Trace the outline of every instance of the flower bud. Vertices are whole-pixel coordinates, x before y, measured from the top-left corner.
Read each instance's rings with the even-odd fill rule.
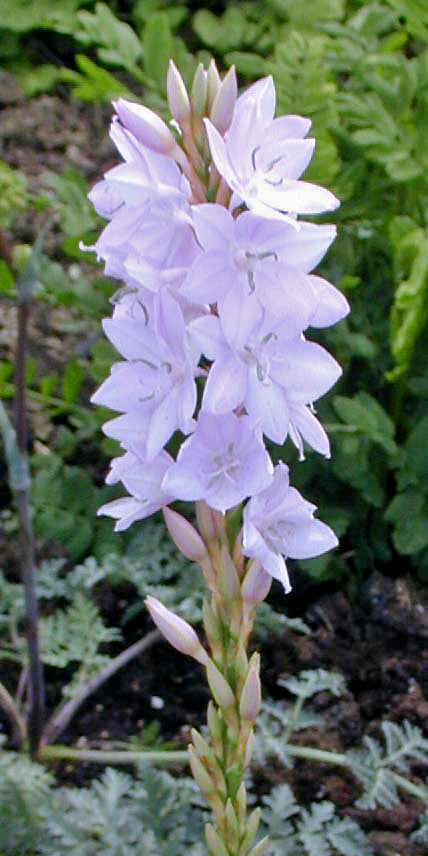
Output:
[[[247,819],[245,830],[245,834],[242,842],[241,847],[243,853],[247,853],[249,848],[252,844],[256,836],[258,829],[260,821],[261,811],[259,807],[255,808]]]
[[[238,818],[240,823],[244,823],[246,817],[247,805],[247,800],[245,782],[242,782],[237,792],[236,797],[236,801],[238,813]]]
[[[244,769],[249,767],[250,765],[254,747],[254,731],[251,731],[249,735],[246,743],[244,759]]]
[[[222,642],[223,634],[221,622],[218,616],[215,612],[212,606],[206,598],[203,600],[203,621],[206,634],[211,647],[216,643]]]
[[[195,503],[196,509],[196,515],[198,526],[202,536],[208,543],[217,539],[218,533],[213,511],[203,499]]]
[[[260,664],[260,656],[256,653],[251,657],[248,673],[242,691],[240,702],[240,714],[243,719],[253,723],[257,717],[261,704],[261,687],[259,674]]]
[[[191,91],[191,104],[193,113],[197,116],[200,117],[205,114],[206,110],[207,95],[208,85],[207,74],[201,62],[198,65],[193,79]]]
[[[208,654],[202,646],[195,632],[191,626],[173,612],[165,607],[161,602],[152,596],[148,596],[145,600],[146,606],[150,613],[152,619],[162,634],[172,646],[182,653],[192,657],[203,665],[207,665],[210,661]]]
[[[265,853],[268,846],[269,842],[268,836],[265,836],[250,852],[247,856],[261,856]]]
[[[207,108],[209,112],[219,89],[221,85],[221,79],[214,59],[211,59],[210,63],[208,67],[207,76]]]
[[[209,117],[212,123],[223,136],[228,129],[232,120],[237,98],[237,83],[235,67],[233,65],[223,79],[211,106]]]
[[[167,98],[171,114],[178,124],[185,123],[189,121],[191,113],[191,107],[188,94],[183,80],[173,60],[170,60],[167,76]]]
[[[171,155],[178,146],[171,132],[163,120],[155,113],[143,105],[127,101],[120,97],[117,102],[113,102],[116,112],[123,126],[129,130],[137,139],[141,143],[153,151],[167,155]]]
[[[205,546],[197,530],[181,515],[169,508],[164,507],[163,512],[166,525],[169,533],[176,546],[184,556],[192,561],[197,562],[208,559],[208,554]]]
[[[223,723],[212,701],[210,700],[207,711],[207,722],[210,738],[216,751],[222,747],[223,743],[223,736],[224,728]]]
[[[272,581],[272,576],[265,571],[258,560],[254,560],[250,564],[241,586],[241,593],[244,603],[249,605],[254,606],[258,603],[263,601],[269,592]]]
[[[225,710],[229,708],[233,707],[235,701],[233,692],[229,684],[219,670],[211,660],[209,660],[206,667],[207,669],[207,678],[213,696],[219,707]]]
[[[233,837],[237,843],[239,842],[240,834],[240,828],[238,820],[232,802],[230,798],[228,798],[226,803],[225,814],[227,826],[229,831],[229,835]]]
[[[223,596],[229,603],[239,599],[241,590],[239,577],[226,545],[222,545],[220,553],[220,558],[218,571],[219,585]]]
[[[215,785],[205,767],[195,753],[194,747],[191,744],[188,748],[189,758],[192,774],[203,795],[208,798],[216,791]]]
[[[228,851],[217,833],[212,825],[208,823],[205,826],[205,836],[206,840],[207,848],[209,852],[210,856],[228,856]]]
[[[196,755],[201,761],[204,759],[211,761],[214,761],[212,751],[207,742],[199,733],[195,728],[191,728],[191,736]]]

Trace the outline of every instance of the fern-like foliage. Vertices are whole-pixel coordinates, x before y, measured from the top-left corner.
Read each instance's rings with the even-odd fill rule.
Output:
[[[5,752],[0,754],[0,853],[4,856],[26,856],[34,853],[33,848],[38,838],[38,831],[41,827],[42,819],[41,809],[49,797],[49,789],[52,782],[52,776],[43,767],[30,761],[23,756]]]
[[[307,700],[318,693],[328,691],[338,696],[344,693],[346,688],[344,679],[339,673],[318,669],[316,670],[305,670],[298,675],[286,680],[279,680],[278,685],[284,687],[296,697],[296,703],[292,704],[265,701],[258,719],[255,740],[254,758],[257,762],[263,764],[269,758],[275,758],[288,767],[292,764],[287,747],[293,732],[313,727],[321,727],[324,721],[322,716],[315,712],[305,710],[304,705]]]
[[[62,689],[65,695],[70,695],[78,683],[86,682],[100,669],[109,662],[110,658],[100,650],[103,644],[121,639],[119,630],[105,625],[96,606],[82,593],[77,592],[70,606],[65,610],[58,610],[40,622],[40,633],[42,658],[45,663],[63,669],[71,663],[76,663],[78,667],[73,677],[73,682]]]
[[[410,765],[413,760],[428,764],[428,740],[424,738],[419,728],[406,721],[401,726],[394,722],[384,721],[381,726],[385,745],[367,735],[364,740],[364,748],[347,752],[347,756],[353,773],[363,785],[363,793],[357,803],[357,807],[372,809],[378,804],[385,808],[389,808],[398,801],[396,773],[403,774],[408,774],[410,770]]]
[[[301,671],[298,675],[286,680],[278,679],[278,685],[284,687],[299,699],[305,700],[320,692],[328,691],[337,696],[342,696],[346,689],[345,681],[341,673],[329,672],[323,669]]]
[[[124,773],[108,768],[99,781],[94,782],[90,788],[80,789],[59,789],[45,809],[44,820],[47,835],[38,852],[47,856],[80,856],[83,852],[87,856],[181,856],[185,852],[192,856],[202,856],[203,852],[197,843],[202,837],[202,813],[195,804],[195,787],[190,780],[175,779],[167,773],[156,771],[148,767],[141,767],[136,781]]]
[[[270,795],[264,798],[262,817],[270,839],[269,856],[340,856],[373,856],[373,851],[365,834],[354,821],[348,818],[341,818],[336,815],[334,805],[327,801],[312,804],[309,810],[299,806],[289,786],[284,784],[274,788]]]

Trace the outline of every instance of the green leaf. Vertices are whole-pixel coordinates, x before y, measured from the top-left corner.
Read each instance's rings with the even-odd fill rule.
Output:
[[[89,102],[104,101],[109,102],[114,99],[121,96],[130,98],[135,97],[129,89],[125,86],[116,78],[103,68],[95,63],[83,54],[77,54],[75,60],[80,73],[66,68],[61,70],[61,79],[72,86],[73,96],[77,99]]]
[[[169,61],[173,54],[173,39],[168,18],[165,13],[159,12],[152,15],[149,19],[143,33],[143,44],[144,66],[145,72],[149,78],[155,81],[160,91],[165,93],[166,89],[166,79]]]
[[[64,375],[62,385],[62,396],[66,404],[74,404],[78,397],[85,375],[84,369],[81,366],[77,361],[73,359],[67,364]]]
[[[76,32],[76,38],[84,44],[96,44],[101,45],[97,51],[99,59],[105,64],[127,69],[132,72],[142,55],[142,46],[136,34],[128,24],[120,21],[105,3],[96,3],[94,15],[85,10],[78,13],[78,18],[82,29]]]
[[[417,342],[428,320],[428,229],[413,228],[406,231],[408,217],[403,227],[403,218],[395,218],[392,222],[390,228],[391,241],[394,248],[394,261],[395,271],[398,282],[394,295],[394,299],[390,319],[390,331],[391,349],[395,363],[395,368],[387,374],[387,380],[394,381],[408,372]]]
[[[394,440],[395,427],[393,421],[379,403],[368,393],[361,391],[352,398],[337,395],[333,400],[333,407],[344,422],[384,448],[389,454],[395,454],[398,449]]]

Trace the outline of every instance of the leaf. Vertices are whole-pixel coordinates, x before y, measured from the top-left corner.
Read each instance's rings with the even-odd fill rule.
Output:
[[[144,30],[143,39],[144,70],[148,77],[154,81],[161,92],[165,92],[167,72],[168,68],[169,60],[173,55],[173,39],[168,18],[166,14],[162,12],[157,12],[150,17]]]
[[[102,63],[126,69],[132,73],[142,55],[142,46],[136,34],[128,24],[119,20],[105,3],[96,3],[94,15],[85,10],[78,13],[78,18],[82,28],[76,32],[76,38],[84,44],[95,44],[100,45],[97,52],[98,56]]]
[[[298,676],[294,676],[287,680],[278,680],[278,685],[287,688],[291,693],[299,698],[304,700],[311,697],[317,693],[328,691],[337,696],[342,695],[346,689],[344,678],[341,674],[327,671],[322,669],[301,671]]]
[[[74,404],[77,399],[84,379],[85,373],[78,361],[73,359],[67,364],[64,375],[62,385],[62,397],[67,404]]]
[[[395,427],[393,421],[379,403],[367,392],[361,391],[352,398],[337,395],[333,400],[333,407],[346,424],[351,426],[384,448],[389,454],[396,454],[397,448],[394,439]]]
[[[416,344],[428,320],[428,229],[414,228],[396,240],[397,232],[402,224],[399,217],[391,223],[390,231],[394,249],[394,261],[396,276],[399,283],[396,288],[390,319],[390,331],[391,349],[396,367],[386,375],[388,380],[395,381],[406,373],[410,366]]]
[[[75,58],[79,73],[66,68],[61,70],[61,80],[71,85],[73,94],[76,99],[89,102],[104,101],[109,102],[114,99],[121,96],[131,98],[133,97],[132,92],[111,74],[103,68],[95,63],[83,54],[77,54]]]

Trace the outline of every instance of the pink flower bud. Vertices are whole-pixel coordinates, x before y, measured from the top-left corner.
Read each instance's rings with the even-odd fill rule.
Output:
[[[188,94],[183,80],[173,60],[170,60],[167,76],[167,98],[171,113],[174,119],[180,124],[188,121],[191,114],[191,107]]]
[[[172,154],[176,148],[177,144],[171,132],[163,120],[155,113],[143,105],[137,104],[120,98],[113,103],[120,121],[137,139],[140,142],[148,148],[156,152],[168,155]]]
[[[223,710],[234,706],[234,696],[230,686],[219,670],[211,660],[207,664],[207,677],[210,688],[216,702]]]
[[[261,704],[261,687],[259,674],[260,664],[260,659],[258,654],[254,654],[251,659],[248,673],[242,691],[240,702],[240,714],[242,718],[252,723],[256,720]]]
[[[179,550],[185,557],[195,562],[199,562],[208,559],[208,554],[205,546],[197,530],[183,517],[176,512],[168,508],[164,508],[164,517],[169,534]]]
[[[220,554],[220,558],[218,570],[218,576],[220,588],[223,595],[229,603],[240,598],[240,583],[238,574],[228,550],[226,546],[222,544]]]
[[[221,85],[221,80],[214,58],[210,62],[207,73],[207,106],[208,110],[210,110],[219,89]]]
[[[160,601],[149,595],[145,600],[146,606],[150,613],[152,619],[162,634],[172,646],[182,653],[192,657],[203,665],[207,665],[210,661],[208,654],[202,646],[194,630],[189,624],[163,605]]]
[[[258,560],[251,562],[241,586],[241,592],[244,603],[253,607],[264,600],[269,592],[272,581],[271,575],[267,573]]]
[[[215,517],[215,513],[203,499],[195,503],[197,520],[199,529],[204,539],[208,542],[217,540],[218,534]]]
[[[214,782],[203,764],[197,756],[194,748],[191,744],[188,748],[189,758],[192,774],[201,791],[206,797],[210,797],[216,790]]]
[[[222,136],[226,132],[230,125],[233,117],[237,96],[237,82],[235,68],[233,65],[224,78],[218,90],[211,107],[209,117],[212,123]]]
[[[207,73],[204,69],[202,63],[198,64],[193,80],[191,91],[191,100],[192,110],[195,115],[200,117],[205,114],[206,108],[208,84]]]

